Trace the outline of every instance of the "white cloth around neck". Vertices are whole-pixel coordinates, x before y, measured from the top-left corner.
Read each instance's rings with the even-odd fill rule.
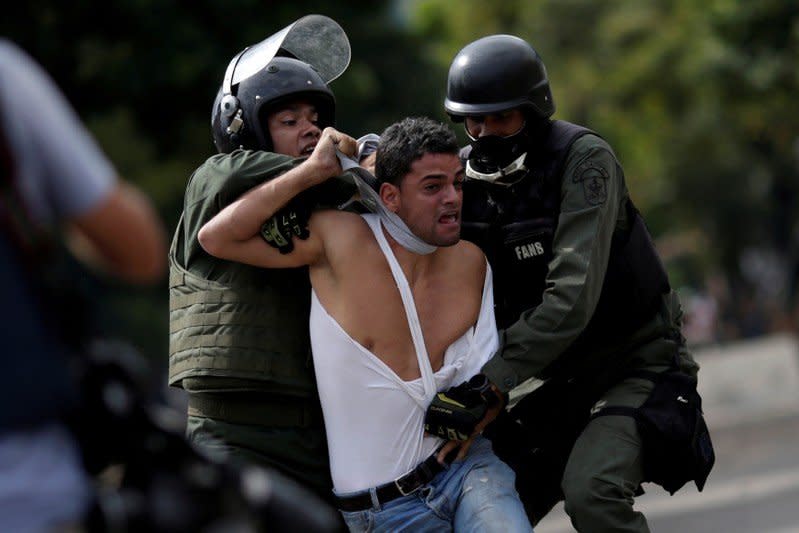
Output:
[[[359,166],[357,162],[337,150],[336,154],[344,171],[348,171],[354,176],[356,185],[361,196],[361,203],[368,209],[379,216],[385,227],[394,240],[410,252],[425,256],[435,251],[437,247],[424,241],[411,232],[403,220],[397,215],[386,208],[379,195],[370,184],[378,181],[365,169]],[[358,140],[359,143],[368,136],[365,136]]]

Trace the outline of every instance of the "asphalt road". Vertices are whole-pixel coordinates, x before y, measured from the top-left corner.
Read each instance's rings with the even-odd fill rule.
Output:
[[[716,464],[703,492],[699,493],[693,485],[685,487],[672,496],[656,485],[648,484],[644,486],[647,493],[636,500],[636,508],[647,515],[652,533],[799,533],[799,415],[738,426],[731,426],[711,433],[717,457]],[[574,531],[560,505],[536,527],[536,533],[561,533]]]

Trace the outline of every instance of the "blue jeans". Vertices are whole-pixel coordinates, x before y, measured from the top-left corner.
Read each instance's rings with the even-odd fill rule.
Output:
[[[452,531],[463,532],[478,532],[495,531],[504,533],[533,532],[515,487],[515,473],[493,453],[490,441],[482,437],[477,437],[464,460],[453,462],[447,469],[441,472],[428,484],[414,493],[362,511],[341,512],[351,532],[393,532],[397,531],[430,532]]]

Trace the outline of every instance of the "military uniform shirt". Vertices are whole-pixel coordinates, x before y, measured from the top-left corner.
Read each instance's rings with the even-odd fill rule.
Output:
[[[609,145],[598,136],[588,134],[576,140],[566,160],[561,191],[561,209],[553,239],[553,256],[546,279],[546,287],[541,304],[533,309],[523,312],[519,320],[502,332],[500,351],[483,368],[483,372],[501,389],[507,391],[530,377],[540,376],[541,371],[567,349],[582,332],[591,318],[600,296],[608,261],[613,233],[618,228],[626,228],[627,222],[623,206],[628,194],[622,169]]]

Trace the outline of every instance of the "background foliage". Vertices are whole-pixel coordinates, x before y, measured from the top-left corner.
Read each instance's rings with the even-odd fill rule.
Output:
[[[209,130],[210,106],[229,59],[244,46],[257,42],[307,13],[321,13],[336,19],[351,37],[353,64],[332,86],[338,101],[338,127],[354,135],[381,130],[392,121],[410,114],[430,115],[446,121],[442,108],[448,64],[462,45],[489,33],[513,33],[530,41],[546,61],[557,106],[556,117],[588,125],[609,140],[623,163],[633,198],[645,215],[677,285],[701,289],[710,275],[721,275],[730,288],[731,306],[745,295],[760,295],[782,310],[792,311],[792,291],[797,253],[794,233],[799,183],[799,114],[792,110],[799,88],[799,3],[795,0],[552,0],[487,2],[475,0],[352,1],[348,2],[230,0],[226,1],[118,0],[114,2],[33,0],[4,8],[0,33],[24,47],[51,72],[123,175],[152,196],[171,234],[180,213],[184,186],[192,170],[213,152]],[[113,288],[118,328],[156,360],[165,364],[167,336],[166,283],[147,292]]]

